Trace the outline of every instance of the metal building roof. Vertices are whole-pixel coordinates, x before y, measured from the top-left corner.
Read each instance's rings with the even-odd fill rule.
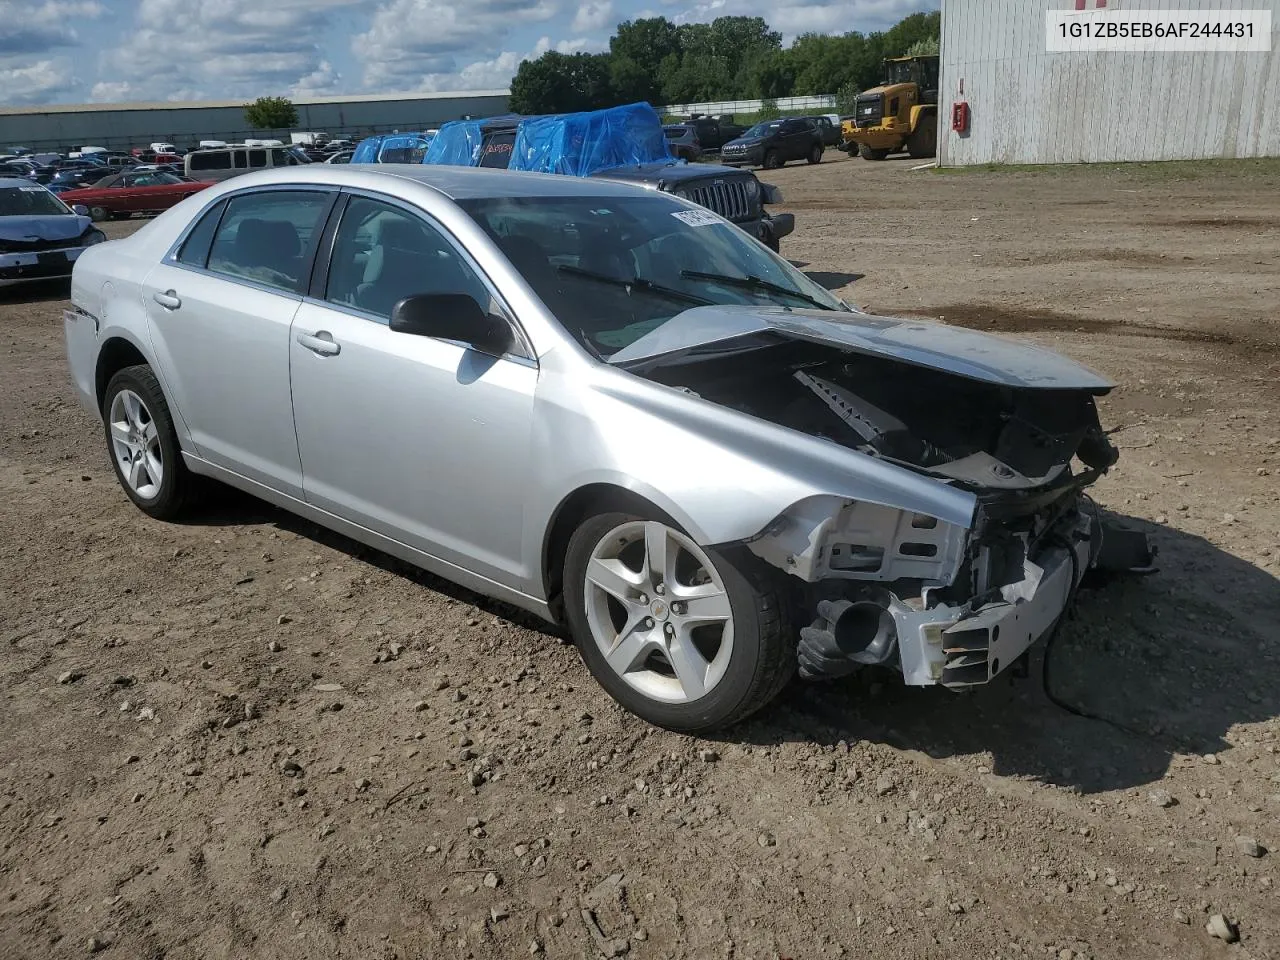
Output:
[[[0,115],[8,116],[41,114],[196,109],[229,108],[244,108],[248,100],[220,100],[216,101],[173,101],[118,103],[54,104],[11,106],[0,104]],[[481,90],[474,91],[413,92],[298,98],[291,99],[295,106],[330,104],[423,100],[443,100],[503,96],[509,96],[509,90]]]

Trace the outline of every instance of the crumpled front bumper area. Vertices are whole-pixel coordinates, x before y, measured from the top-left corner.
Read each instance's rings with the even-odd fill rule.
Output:
[[[1048,634],[1075,598],[1077,587],[1089,571],[1140,573],[1151,571],[1154,555],[1143,534],[1102,519],[1096,513],[1078,518],[1075,530],[1036,551],[1035,560],[1023,559],[1021,580],[1005,584],[985,598],[974,598],[964,604],[929,603],[929,591],[904,601],[888,591],[858,602],[820,602],[815,622],[801,630],[798,655],[801,677],[812,679],[844,675],[866,665],[891,662],[895,649],[905,682],[910,685],[941,685],[959,689],[984,684],[1019,660],[1033,644]]]

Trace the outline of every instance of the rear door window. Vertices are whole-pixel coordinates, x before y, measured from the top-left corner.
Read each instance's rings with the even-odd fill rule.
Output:
[[[180,263],[201,268],[206,266],[214,235],[226,203],[220,202],[203,215],[184,241],[175,258]]]
[[[214,236],[207,269],[235,278],[248,280],[295,294],[304,291],[316,243],[334,196],[330,192],[301,190],[253,191],[230,198]]]
[[[248,156],[248,164],[249,168],[261,168],[267,166],[267,153],[265,149],[252,149],[247,152]]]

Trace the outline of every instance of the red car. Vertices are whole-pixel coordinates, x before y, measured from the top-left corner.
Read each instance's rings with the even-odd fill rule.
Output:
[[[189,181],[173,174],[153,171],[135,172],[126,170],[106,177],[87,187],[63,192],[60,196],[67,205],[80,204],[87,206],[94,221],[125,218],[137,212],[159,212],[175,205],[192,194],[213,185],[206,182]]]

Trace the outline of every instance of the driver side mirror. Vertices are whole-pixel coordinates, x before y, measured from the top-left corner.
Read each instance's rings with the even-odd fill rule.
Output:
[[[83,216],[90,216],[90,211],[88,207],[83,204],[76,204],[71,207],[73,211],[76,215]]]
[[[510,325],[503,318],[488,314],[474,298],[466,294],[415,294],[402,299],[393,306],[389,326],[394,332],[463,342],[479,352],[499,357],[508,352],[515,343]]]

